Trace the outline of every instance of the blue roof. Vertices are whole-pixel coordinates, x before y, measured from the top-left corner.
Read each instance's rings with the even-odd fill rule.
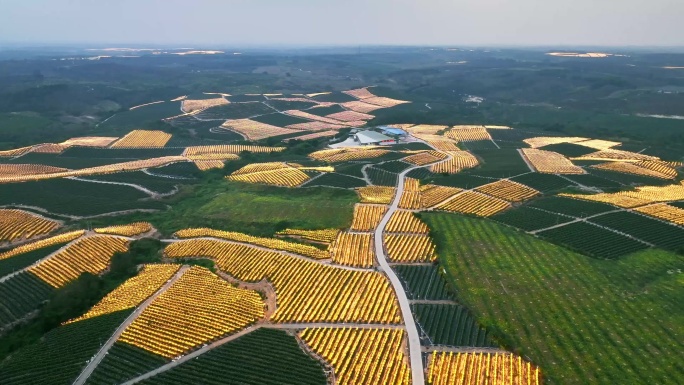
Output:
[[[392,134],[397,135],[407,135],[407,132],[403,130],[398,128],[388,127],[381,127],[381,129],[383,132]]]

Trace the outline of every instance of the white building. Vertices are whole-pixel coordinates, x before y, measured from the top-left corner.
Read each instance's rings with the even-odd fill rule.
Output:
[[[354,134],[354,140],[362,145],[370,145],[391,144],[396,143],[394,139],[390,137],[380,133],[374,131],[366,130]]]

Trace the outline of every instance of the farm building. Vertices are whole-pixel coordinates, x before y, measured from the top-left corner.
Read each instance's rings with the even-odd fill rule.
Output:
[[[401,138],[405,138],[409,134],[404,130],[402,129],[389,126],[381,126],[380,129],[385,135],[397,136]]]
[[[390,144],[396,141],[390,137],[375,131],[366,130],[366,131],[357,132],[354,136],[354,140],[362,145],[367,145]]]

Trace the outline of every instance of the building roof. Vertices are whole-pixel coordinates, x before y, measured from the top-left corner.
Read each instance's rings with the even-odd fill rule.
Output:
[[[366,130],[367,131],[362,131],[355,134],[355,138],[362,144],[375,143],[394,140],[394,139],[383,134],[374,131]]]
[[[383,126],[385,127],[381,127],[381,130],[386,133],[388,133],[394,135],[407,135],[407,133],[405,130],[388,126]]]

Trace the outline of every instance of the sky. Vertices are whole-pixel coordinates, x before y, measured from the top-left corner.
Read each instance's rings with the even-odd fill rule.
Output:
[[[146,44],[204,46],[261,46],[284,45],[458,45],[503,46],[684,46],[684,0],[334,0],[0,0],[0,42],[27,44]]]

